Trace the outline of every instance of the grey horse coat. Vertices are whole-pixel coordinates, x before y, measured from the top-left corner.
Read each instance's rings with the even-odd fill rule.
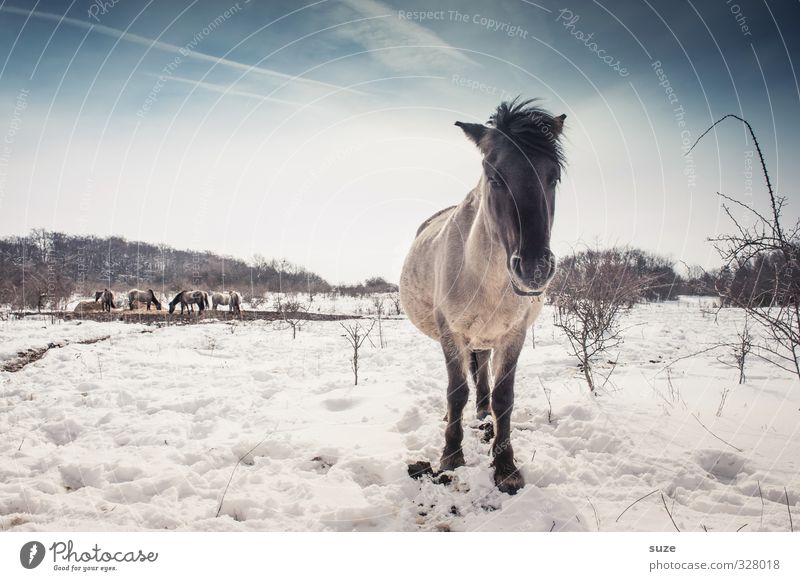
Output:
[[[456,123],[481,151],[483,171],[479,182],[458,205],[439,211],[421,224],[405,261],[400,280],[400,300],[412,323],[442,346],[448,376],[445,444],[440,463],[441,470],[452,470],[465,464],[461,443],[463,438],[462,413],[469,397],[468,376],[472,376],[476,389],[476,409],[479,420],[493,415],[495,436],[492,448],[495,483],[501,491],[513,494],[525,483],[515,464],[510,435],[516,365],[528,330],[542,309],[541,296],[555,270],[555,260],[549,248],[556,189],[563,163],[559,140],[565,116],[554,117],[527,102],[502,103],[487,124]]]

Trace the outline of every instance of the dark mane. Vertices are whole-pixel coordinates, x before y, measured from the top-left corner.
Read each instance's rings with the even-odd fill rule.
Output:
[[[495,112],[490,118],[487,124],[499,131],[516,145],[527,155],[531,156],[542,155],[546,156],[563,168],[565,161],[563,152],[559,140],[560,131],[555,129],[558,122],[550,113],[531,104],[537,99],[520,101],[516,98],[510,102],[504,102],[500,104]]]

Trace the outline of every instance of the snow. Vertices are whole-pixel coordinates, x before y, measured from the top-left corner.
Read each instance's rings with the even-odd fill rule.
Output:
[[[67,344],[14,373],[0,372],[0,529],[5,530],[377,530],[674,531],[665,503],[680,530],[789,530],[785,491],[794,516],[800,513],[800,386],[793,376],[751,356],[743,386],[726,348],[669,363],[719,342],[730,342],[743,321],[739,312],[725,308],[714,318],[709,301],[687,300],[636,306],[625,321],[625,344],[604,359],[618,362],[597,396],[591,396],[546,306],[536,326],[536,348],[529,338],[518,367],[512,435],[516,458],[528,485],[515,496],[502,495],[493,485],[489,451],[470,403],[467,408],[464,451],[467,462],[449,485],[408,478],[407,463],[426,459],[436,467],[443,443],[445,372],[440,348],[401,317],[384,320],[385,349],[366,342],[360,355],[359,386],[353,386],[349,347],[337,322],[309,322],[292,341],[290,331],[262,321],[151,327],[114,322],[51,322],[50,318],[0,321],[0,360],[15,357],[18,351],[55,342],[111,336],[95,344]],[[372,299],[330,302],[317,296],[313,310],[370,312]],[[613,365],[603,361],[597,369],[601,384]],[[720,416],[716,416],[724,390],[729,390]],[[550,422],[545,387],[553,404]]]

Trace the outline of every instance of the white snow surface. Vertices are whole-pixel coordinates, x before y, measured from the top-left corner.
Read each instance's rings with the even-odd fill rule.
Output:
[[[43,358],[14,373],[0,372],[0,530],[190,530],[213,531],[271,530],[638,531],[734,531],[788,531],[787,505],[800,523],[800,385],[795,377],[751,356],[743,386],[726,348],[678,360],[718,342],[731,342],[742,322],[741,312],[725,308],[714,318],[698,300],[636,306],[624,322],[626,343],[605,358],[617,362],[606,384],[591,396],[546,306],[536,326],[535,350],[529,337],[518,366],[512,438],[517,462],[528,484],[515,496],[502,495],[493,485],[489,445],[481,441],[472,398],[466,412],[464,447],[467,466],[458,469],[450,486],[408,478],[407,463],[424,459],[437,466],[443,443],[446,376],[441,349],[402,317],[382,321],[386,347],[380,349],[377,334],[361,349],[359,386],[353,386],[349,349],[338,322],[309,322],[292,341],[291,332],[266,322],[212,323],[158,328],[114,322],[55,322],[45,319],[0,322],[0,360],[11,359],[17,351],[54,342],[112,335],[102,342],[51,349]],[[613,367],[605,360],[596,369],[601,382]],[[322,313],[355,305],[325,305],[314,299]],[[545,387],[553,404],[550,420]],[[717,416],[724,390],[728,396]]]

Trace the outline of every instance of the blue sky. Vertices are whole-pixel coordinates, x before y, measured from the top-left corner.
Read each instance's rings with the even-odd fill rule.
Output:
[[[515,96],[536,97],[555,114],[566,113],[566,150],[569,164],[559,194],[553,246],[561,254],[588,244],[633,244],[691,263],[713,266],[717,257],[705,237],[730,228],[714,192],[723,191],[763,208],[765,193],[743,128],[733,122],[719,127],[687,159],[681,146],[727,112],[743,115],[755,126],[778,191],[789,198],[787,220],[798,217],[800,94],[794,63],[800,62],[799,39],[788,28],[800,20],[797,2],[525,2],[389,2],[374,0],[299,2],[162,1],[72,2],[0,1],[0,202],[0,234],[21,234],[35,227],[169,243],[182,248],[209,249],[246,258],[256,253],[300,262],[335,283],[379,274],[396,282],[405,252],[419,223],[434,211],[458,202],[479,179],[479,156],[452,122],[485,120],[502,99]]]

